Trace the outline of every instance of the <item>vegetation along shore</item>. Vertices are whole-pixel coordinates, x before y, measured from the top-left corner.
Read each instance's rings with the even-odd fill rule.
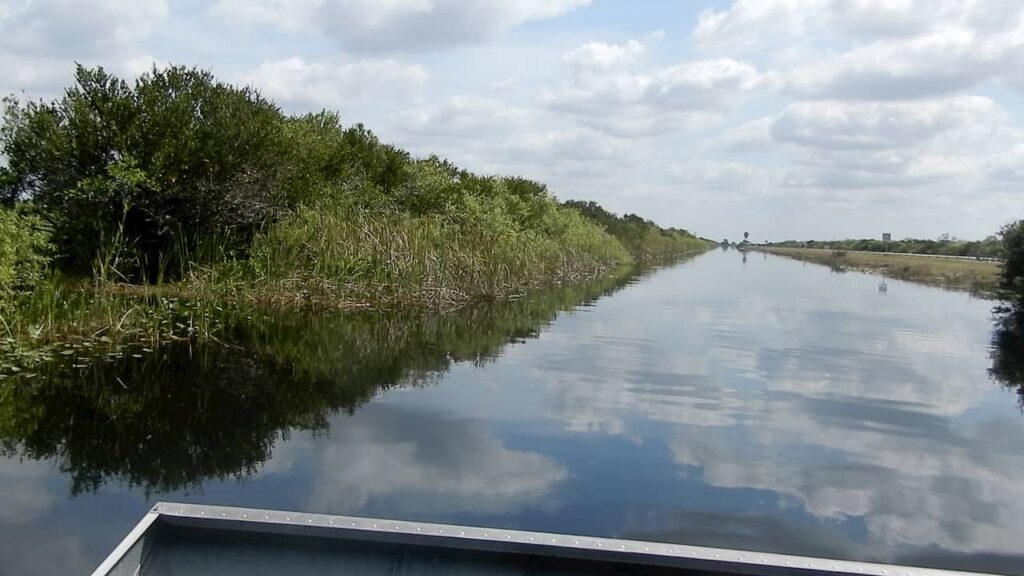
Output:
[[[709,243],[684,230],[660,227],[633,214],[619,217],[590,202],[558,202],[543,184],[523,178],[473,174],[437,157],[420,158],[380,141],[362,125],[343,126],[334,112],[288,116],[253,89],[218,82],[208,71],[178,67],[151,70],[130,84],[100,69],[80,67],[63,97],[51,102],[5,99],[0,148],[7,165],[0,168],[0,357],[11,372],[38,358],[88,348],[216,336],[225,315],[251,314],[267,304],[311,307],[383,309],[459,305],[476,300],[515,298],[533,287],[583,281],[637,262],[708,249]]]

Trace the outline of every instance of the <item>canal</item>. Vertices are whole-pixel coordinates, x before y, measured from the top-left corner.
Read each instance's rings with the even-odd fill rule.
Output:
[[[10,574],[80,573],[90,571],[154,502],[169,500],[529,529],[1024,575],[1024,418],[1017,393],[992,375],[993,302],[952,292],[763,255],[716,250],[687,261],[610,278],[592,285],[535,293],[510,304],[477,306],[446,315],[410,314],[285,315],[236,321],[214,345],[178,344],[82,366],[55,365],[4,389],[0,405],[0,565]]]

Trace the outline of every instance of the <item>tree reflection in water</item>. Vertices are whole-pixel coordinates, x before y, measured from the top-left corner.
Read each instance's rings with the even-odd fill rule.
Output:
[[[1016,389],[1019,399],[1020,406],[1024,411],[1024,301],[998,306],[995,310],[996,317],[992,340],[991,356],[992,362],[989,372],[993,379],[1009,389]]]
[[[450,313],[273,314],[254,320],[240,316],[225,327],[222,343],[175,343],[147,353],[142,350],[82,366],[69,361],[46,364],[33,375],[5,383],[0,398],[0,444],[7,456],[54,460],[59,469],[70,477],[72,495],[93,491],[113,480],[152,494],[194,488],[211,479],[241,478],[258,470],[270,457],[275,445],[294,430],[325,431],[329,417],[340,410],[353,411],[384,388],[426,385],[456,362],[469,361],[480,363],[496,358],[506,344],[534,337],[562,311],[585,305],[636,280],[644,271],[632,269],[587,285],[539,291],[512,303],[475,305]]]

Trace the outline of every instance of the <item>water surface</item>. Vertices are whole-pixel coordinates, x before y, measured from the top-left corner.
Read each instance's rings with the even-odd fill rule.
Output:
[[[687,262],[584,287],[537,293],[510,305],[476,307],[445,316],[408,314],[287,317],[239,323],[216,345],[182,345],[82,368],[54,366],[15,388],[8,385],[0,402],[0,430],[7,455],[0,464],[0,563],[13,574],[42,574],[89,571],[156,500],[173,500],[506,527],[1024,574],[1024,422],[1015,393],[989,377],[993,303],[952,292],[859,274],[773,257],[716,251]]]

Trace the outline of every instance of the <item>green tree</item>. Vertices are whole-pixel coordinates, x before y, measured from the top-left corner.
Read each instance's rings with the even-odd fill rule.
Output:
[[[1024,220],[1018,220],[1004,226],[999,233],[1004,259],[1001,271],[1001,287],[1009,296],[1020,304],[1024,304]]]
[[[49,243],[41,222],[38,217],[30,213],[27,206],[21,206],[16,209],[0,208],[0,310],[9,297],[18,291],[30,288],[42,278],[48,265]]]
[[[140,77],[132,86],[99,68],[76,67],[75,82],[61,98],[50,103],[7,100],[0,146],[10,165],[3,177],[2,198],[31,197],[51,224],[58,251],[69,266],[87,271],[103,251],[122,250],[133,256],[123,260],[127,277],[154,279],[166,271],[180,270],[187,259],[196,259],[203,243],[228,252],[244,250],[253,234],[282,210],[281,199],[275,195],[281,160],[281,113],[252,88],[238,88],[217,82],[209,72],[181,67],[156,68]]]

